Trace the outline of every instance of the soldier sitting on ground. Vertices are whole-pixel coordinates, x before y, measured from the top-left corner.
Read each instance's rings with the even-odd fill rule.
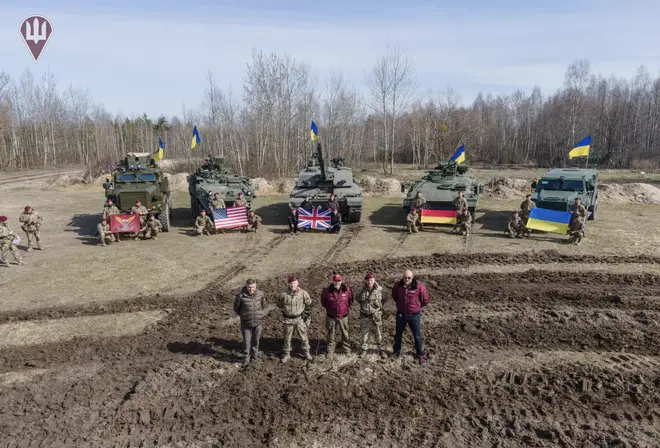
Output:
[[[206,210],[202,209],[199,215],[196,219],[193,230],[198,236],[204,234],[209,236],[214,228],[214,224],[212,220],[206,215]]]
[[[569,236],[568,242],[577,245],[581,243],[581,239],[585,237],[584,226],[584,219],[581,215],[576,215],[571,221],[568,234]]]
[[[464,208],[462,214],[457,216],[456,226],[457,226],[459,231],[465,236],[468,235],[472,227],[473,223],[472,215],[467,208]]]
[[[327,232],[332,233],[339,233],[341,229],[341,216],[336,208],[332,209],[332,210],[330,226],[327,230]]]
[[[258,232],[258,229],[259,225],[262,221],[262,219],[251,210],[250,210],[248,214],[248,218],[249,230],[251,232]]]
[[[508,221],[506,233],[512,238],[524,236],[529,236],[529,230],[525,225],[522,219],[519,214],[519,210],[515,210],[512,214]]]
[[[105,216],[97,226],[97,236],[100,241],[102,246],[106,247],[108,243],[117,241],[114,235],[111,233],[109,225]]]
[[[418,233],[417,225],[416,224],[419,218],[418,215],[417,210],[415,207],[411,207],[411,208],[406,218],[406,224],[408,229],[408,233],[410,234],[414,233]]]
[[[157,240],[157,236],[162,229],[162,225],[160,221],[156,219],[155,214],[150,214],[149,218],[145,224],[145,226],[142,231],[143,238],[149,238],[153,240]]]

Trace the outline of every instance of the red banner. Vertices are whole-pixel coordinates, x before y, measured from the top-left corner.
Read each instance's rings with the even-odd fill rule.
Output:
[[[140,230],[140,214],[116,214],[111,216],[110,217],[110,231],[114,233],[138,233]]]

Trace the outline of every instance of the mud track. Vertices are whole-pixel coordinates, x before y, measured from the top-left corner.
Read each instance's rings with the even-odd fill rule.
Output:
[[[314,446],[497,446],[659,446],[660,435],[660,275],[562,272],[534,269],[514,274],[482,273],[452,276],[435,274],[422,276],[433,300],[421,318],[428,364],[420,368],[409,355],[411,344],[407,335],[402,360],[339,355],[334,367],[319,359],[305,364],[294,342],[294,360],[280,365],[281,331],[278,312],[271,312],[264,325],[262,362],[243,371],[239,369],[240,332],[230,304],[233,291],[214,292],[208,288],[191,296],[159,302],[154,298],[133,299],[98,309],[101,313],[168,304],[170,316],[139,335],[113,339],[91,338],[0,350],[0,373],[16,371],[35,372],[29,381],[1,381],[0,447],[22,442],[36,446]],[[405,266],[427,268],[488,263],[659,263],[655,257],[570,257],[550,252],[525,255],[484,254],[442,255],[381,260],[338,266],[354,282],[368,268],[374,270],[387,288]],[[310,334],[313,350],[325,351],[322,313],[317,298],[331,265],[300,272],[301,284],[316,298]],[[391,347],[394,327],[393,304],[389,300],[384,325],[386,346]],[[259,282],[269,298],[284,288],[280,277]],[[349,322],[355,342],[359,324],[355,309]],[[28,318],[28,314],[3,316],[4,321]]]

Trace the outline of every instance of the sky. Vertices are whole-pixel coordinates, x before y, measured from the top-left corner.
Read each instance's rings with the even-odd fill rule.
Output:
[[[567,67],[577,59],[589,59],[593,73],[632,78],[641,64],[655,77],[660,73],[660,25],[660,3],[656,0],[561,0],[549,1],[497,0],[399,1],[383,0],[316,2],[308,0],[146,1],[115,0],[112,7],[101,1],[32,1],[4,0],[0,6],[0,68],[17,80],[27,68],[38,76],[50,70],[63,90],[70,85],[88,90],[94,100],[111,112],[132,116],[145,113],[153,117],[181,115],[183,108],[196,108],[201,104],[209,70],[220,87],[242,93],[243,80],[253,49],[289,55],[297,60],[310,63],[322,89],[329,73],[340,73],[366,94],[365,80],[377,59],[383,55],[387,43],[397,44],[410,56],[423,94],[447,90],[448,85],[459,93],[464,104],[470,104],[479,92],[497,94],[540,87],[545,96],[562,86]],[[50,20],[55,30],[36,65],[18,31],[23,20],[30,15],[43,15]]]

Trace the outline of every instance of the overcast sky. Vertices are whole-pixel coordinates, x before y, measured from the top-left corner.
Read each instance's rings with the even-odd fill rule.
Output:
[[[219,85],[241,93],[243,77],[253,48],[289,55],[312,64],[323,87],[327,72],[341,70],[360,90],[373,63],[384,51],[387,42],[396,43],[411,56],[423,90],[443,90],[450,86],[460,93],[465,103],[471,103],[478,92],[502,93],[521,89],[529,91],[537,84],[546,95],[562,85],[567,66],[577,59],[590,59],[593,72],[631,78],[643,63],[654,77],[660,71],[660,1],[563,0],[539,2],[517,0],[409,1],[404,8],[402,2],[345,0],[319,3],[307,0],[261,1],[115,1],[112,9],[94,3],[32,1],[26,10],[24,1],[4,0],[0,6],[0,68],[16,79],[28,68],[38,75],[50,69],[63,89],[69,85],[88,88],[95,99],[113,113],[179,116],[183,107],[197,107],[202,99],[207,71],[212,71]],[[36,13],[50,18],[55,31],[36,66],[18,31],[23,19]]]

